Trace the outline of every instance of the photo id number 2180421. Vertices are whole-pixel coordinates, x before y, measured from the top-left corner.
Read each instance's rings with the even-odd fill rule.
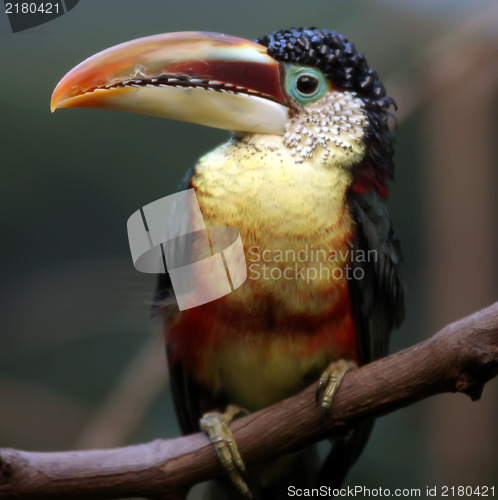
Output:
[[[5,5],[5,14],[59,14],[60,6],[58,2],[6,2]]]

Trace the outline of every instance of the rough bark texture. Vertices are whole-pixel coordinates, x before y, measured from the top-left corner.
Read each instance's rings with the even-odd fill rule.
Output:
[[[312,385],[301,393],[266,409],[235,421],[231,427],[243,458],[248,465],[267,460],[302,447],[333,433],[342,433],[357,422],[368,417],[383,415],[432,395],[444,392],[464,392],[474,400],[479,399],[484,384],[498,374],[498,303],[446,327],[429,339],[410,348],[346,374],[324,425],[320,425],[320,410],[315,400],[316,385]],[[141,497],[171,499],[182,498],[192,485],[223,473],[213,448],[202,433],[169,440],[157,440],[150,443],[106,450],[39,453],[7,449],[0,449],[0,499],[56,499]]]

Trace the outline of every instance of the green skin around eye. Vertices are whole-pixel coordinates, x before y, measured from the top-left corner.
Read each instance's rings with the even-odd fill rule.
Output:
[[[318,100],[326,94],[330,89],[330,84],[324,73],[315,68],[290,64],[286,65],[285,84],[287,93],[299,104],[304,105],[312,103]],[[316,78],[319,83],[317,89],[311,94],[307,95],[299,91],[296,84],[301,76],[309,76],[313,78]]]

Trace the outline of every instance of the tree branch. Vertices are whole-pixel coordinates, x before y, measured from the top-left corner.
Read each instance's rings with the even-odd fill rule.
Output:
[[[235,421],[231,427],[243,458],[247,465],[267,460],[295,450],[330,435],[343,433],[363,419],[383,415],[432,395],[444,392],[464,392],[474,400],[479,399],[485,383],[498,374],[498,303],[448,326],[426,341],[400,352],[367,365],[346,375],[335,397],[331,411],[322,427],[320,423],[320,409],[315,401],[316,383],[299,394],[268,408]],[[0,450],[0,499],[56,499],[140,497],[169,499],[182,498],[192,485],[223,474],[213,448],[202,433],[169,440],[157,440],[150,443],[105,450],[40,453],[5,449]]]

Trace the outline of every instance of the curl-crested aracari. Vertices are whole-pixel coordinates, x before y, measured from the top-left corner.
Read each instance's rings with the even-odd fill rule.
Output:
[[[388,119],[393,104],[374,70],[369,68],[363,54],[338,33],[312,28],[278,31],[254,42],[215,33],[187,32],[151,36],[112,47],[84,61],[65,76],[53,92],[51,110],[64,107],[90,107],[123,110],[182,120],[234,131],[229,141],[201,158],[187,174],[179,189],[194,188],[206,226],[232,226],[240,232],[249,269],[246,282],[227,296],[192,309],[177,310],[168,274],[160,276],[156,300],[164,319],[172,388],[179,421],[184,434],[203,429],[217,445],[219,454],[240,492],[249,493],[240,473],[244,468],[226,425],[241,407],[252,412],[292,395],[320,376],[321,406],[329,409],[334,392],[346,370],[386,355],[390,331],[402,321],[404,295],[399,276],[399,250],[384,203],[393,174],[393,151]],[[366,423],[336,445],[326,462],[321,480],[336,486],[362,450],[372,424]],[[293,276],[285,272],[289,267],[296,271]],[[251,267],[262,262],[268,267]]]

